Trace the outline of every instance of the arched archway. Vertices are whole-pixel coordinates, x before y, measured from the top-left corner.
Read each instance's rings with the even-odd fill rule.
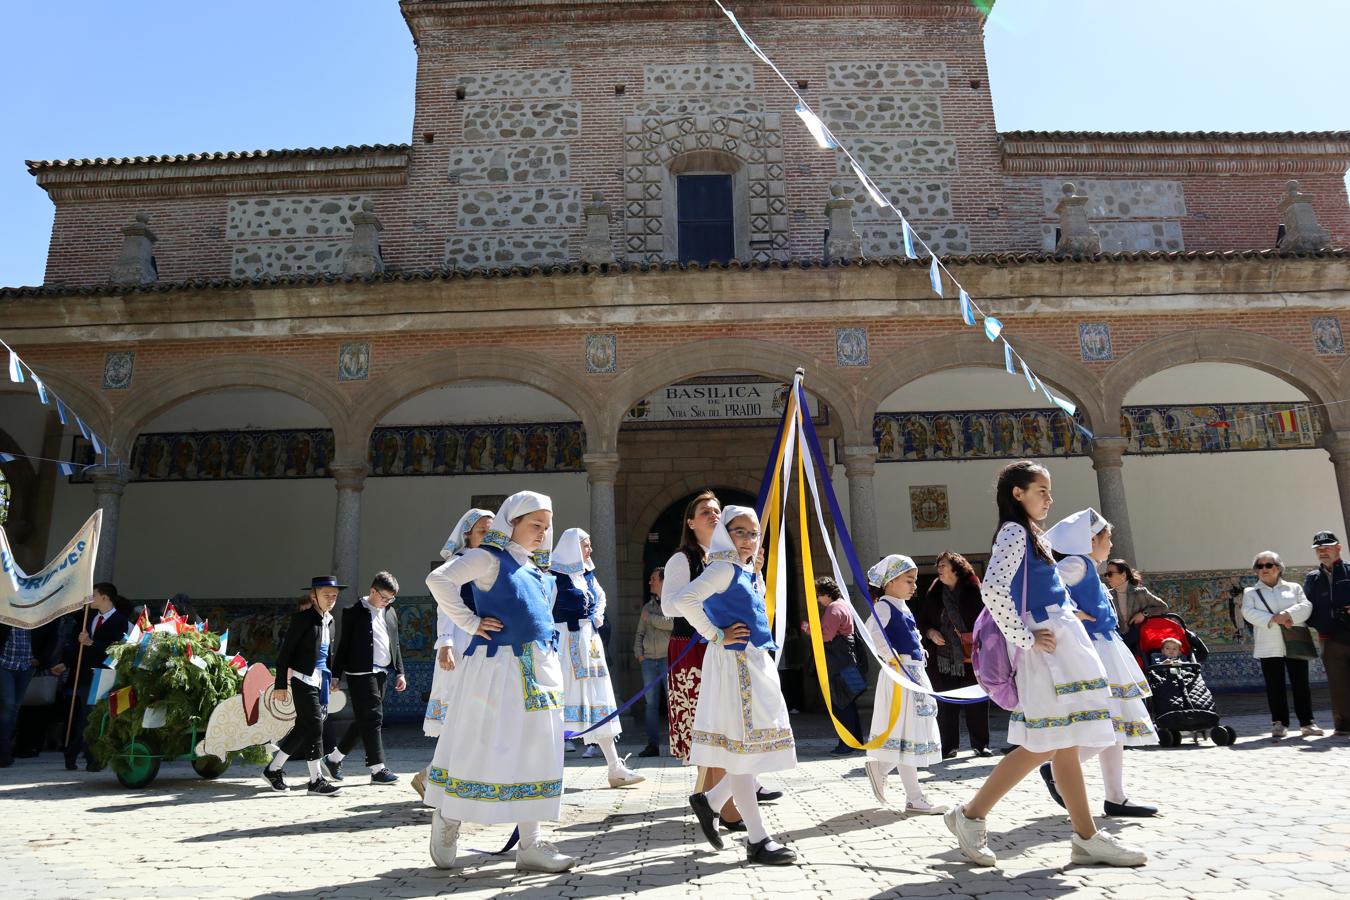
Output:
[[[59,395],[67,409],[70,427],[74,428],[74,416],[78,415],[86,424],[108,440],[112,441],[112,407],[104,397],[92,389],[83,381],[63,371],[49,367],[39,362],[33,368],[46,385]],[[15,384],[6,379],[0,380],[0,393],[21,393],[33,395],[37,404],[35,386],[29,383]]]

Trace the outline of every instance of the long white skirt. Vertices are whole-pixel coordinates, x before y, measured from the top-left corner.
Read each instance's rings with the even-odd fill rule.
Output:
[[[937,716],[937,701],[930,696],[900,689],[888,676],[881,672],[875,694],[869,742],[885,731],[890,722],[891,707],[896,691],[900,692],[902,705],[901,714],[883,746],[868,752],[868,758],[893,765],[924,767],[941,760],[941,744]],[[901,661],[906,675],[912,680],[926,687],[932,687],[924,666],[915,663],[909,656],[902,656]]]
[[[1022,619],[1031,631],[1051,629],[1057,639],[1054,653],[1021,650],[1016,675],[1020,705],[1009,714],[1008,741],[1037,752],[1074,747],[1106,747],[1116,743],[1110,712],[1106,672],[1081,622],[1072,611],[1053,606],[1048,608],[1048,621],[1036,622],[1029,613]]]
[[[463,658],[458,647],[451,647],[451,655],[456,667],[455,671],[442,669],[438,661],[439,649],[433,657],[432,669],[433,677],[423,724],[424,734],[428,737],[438,737],[442,730],[449,704],[450,689]]]
[[[565,624],[560,624],[560,641],[559,645],[564,685],[564,723],[568,731],[583,731],[616,711],[616,703],[601,639],[589,620],[580,621],[578,631],[570,631]],[[616,738],[621,732],[620,717],[616,716],[603,726],[581,738],[587,744],[597,744],[601,738]]]
[[[453,674],[448,700],[455,726],[440,731],[423,801],[447,819],[487,824],[515,822],[554,821],[560,818],[563,770],[562,673],[557,653],[532,645],[518,658],[505,646],[490,658],[482,646],[464,658]]]
[[[743,651],[733,651],[720,644],[709,644],[702,666],[702,679],[694,720],[690,761],[693,765],[722,768],[732,774],[749,774],[793,769],[796,765],[795,744],[777,670],[770,652],[751,646]]]
[[[1110,694],[1108,702],[1117,743],[1128,746],[1145,746],[1158,744],[1158,737],[1144,699],[1151,696],[1151,689],[1135,658],[1118,635],[1113,632],[1109,635],[1091,634],[1092,646],[1096,650],[1106,672]]]

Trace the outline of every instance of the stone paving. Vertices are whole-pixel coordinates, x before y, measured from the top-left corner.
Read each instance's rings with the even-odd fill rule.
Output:
[[[122,790],[111,773],[66,773],[53,753],[0,770],[1,858],[6,862],[0,896],[21,898],[222,897],[307,898],[462,896],[601,897],[840,897],[980,897],[989,900],[1073,897],[1312,898],[1350,895],[1350,738],[1269,739],[1263,696],[1220,696],[1225,721],[1240,732],[1236,746],[1192,745],[1127,753],[1127,776],[1137,798],[1165,804],[1166,816],[1153,820],[1104,820],[1103,827],[1147,848],[1152,862],[1139,870],[1068,867],[1068,823],[1033,775],[1005,800],[992,819],[991,844],[1003,859],[998,870],[972,868],[960,858],[940,818],[912,818],[875,805],[858,757],[839,759],[827,755],[832,742],[819,718],[803,717],[799,726],[799,767],[765,780],[786,796],[764,810],[768,825],[801,853],[801,865],[779,869],[747,866],[738,840],[719,853],[700,842],[685,803],[694,775],[667,759],[630,760],[649,780],[631,789],[608,790],[602,761],[569,754],[563,822],[552,827],[552,840],[582,862],[563,876],[517,875],[510,858],[473,854],[453,874],[432,868],[426,849],[430,818],[405,781],[431,754],[431,742],[410,728],[390,734],[391,766],[406,779],[394,787],[369,786],[359,774],[333,799],[270,793],[254,770],[233,770],[214,783],[197,779],[185,762],[166,764],[157,782],[142,791]],[[995,761],[963,754],[923,775],[930,797],[946,802],[965,800]],[[466,827],[460,847],[496,849],[506,840],[509,827]],[[1323,725],[1329,720],[1324,690],[1315,697]],[[293,787],[301,787],[303,766],[288,765]],[[1089,791],[1101,798],[1096,772],[1089,772]],[[891,791],[904,802],[897,777]]]

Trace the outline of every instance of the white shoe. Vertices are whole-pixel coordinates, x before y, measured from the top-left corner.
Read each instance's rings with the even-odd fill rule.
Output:
[[[1115,837],[1099,830],[1091,838],[1084,840],[1074,833],[1072,840],[1071,863],[1078,865],[1105,865],[1127,867],[1143,866],[1147,861],[1147,854],[1139,848],[1126,844]]]
[[[633,785],[645,781],[645,777],[621,763],[617,769],[611,769],[608,774],[608,780],[611,788],[618,788]]]
[[[588,744],[582,754],[582,758],[593,758],[601,754],[600,753],[598,745]]]
[[[905,809],[906,813],[913,815],[944,815],[947,811],[946,805],[935,805],[928,801],[926,797],[921,796],[916,799],[907,801]]]
[[[1324,730],[1314,722],[1307,725],[1301,726],[1301,736],[1321,736],[1325,734]]]
[[[434,811],[432,817],[432,826],[429,847],[433,863],[438,868],[447,869],[455,867],[457,853],[457,843],[461,822],[444,819],[438,811]]]
[[[1280,740],[1287,736],[1287,727],[1282,723],[1277,721],[1272,723],[1272,740]]]
[[[547,842],[539,841],[529,849],[516,849],[516,870],[556,873],[567,871],[575,865],[576,859],[559,852],[555,846]]]
[[[886,805],[885,788],[888,769],[883,762],[869,759],[865,764],[865,768],[873,793],[879,804]]]
[[[984,820],[976,820],[966,817],[963,805],[957,805],[945,813],[944,821],[948,828],[957,837],[960,850],[968,859],[977,865],[986,866],[995,866],[998,860],[988,846],[986,824]]]

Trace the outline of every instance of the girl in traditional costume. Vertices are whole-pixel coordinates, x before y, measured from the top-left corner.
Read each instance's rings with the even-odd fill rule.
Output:
[[[718,850],[724,846],[716,824],[717,810],[733,797],[747,827],[747,856],[751,862],[773,865],[794,864],[796,852],[772,840],[765,829],[756,798],[758,773],[793,769],[796,764],[794,739],[772,652],[777,649],[768,623],[763,590],[756,577],[754,562],[760,539],[760,525],[754,509],[729,505],[722,512],[720,526],[714,531],[706,569],[678,594],[675,608],[708,642],[691,738],[693,764],[722,769],[727,775],[714,787],[689,799],[705,838]]]
[[[1144,701],[1152,692],[1137,662],[1118,633],[1116,610],[1111,594],[1097,574],[1097,566],[1109,559],[1112,546],[1110,524],[1094,509],[1089,508],[1072,514],[1047,531],[1045,538],[1060,559],[1055,567],[1073,600],[1106,674],[1111,697],[1107,700],[1115,733],[1115,743],[1107,747],[1082,747],[1079,752],[1081,763],[1098,756],[1105,790],[1105,816],[1149,817],[1157,814],[1157,807],[1131,803],[1125,789],[1123,767],[1125,746],[1153,746],[1159,739]],[[1044,763],[1039,770],[1053,799],[1063,807],[1050,765]]]
[[[605,593],[594,573],[589,533],[577,527],[563,532],[552,554],[551,566],[557,585],[553,611],[555,626],[559,631],[559,653],[562,663],[564,691],[564,725],[569,732],[584,732],[614,713],[616,704],[603,646],[597,630],[604,621],[607,601]],[[630,769],[619,759],[615,741],[621,730],[619,716],[615,716],[582,737],[585,743],[598,746],[607,760],[609,786],[616,788],[643,782],[644,777]]]
[[[442,729],[433,759],[424,803],[433,809],[430,853],[437,868],[454,867],[461,821],[489,824],[517,822],[521,842],[516,854],[516,869],[550,872],[565,871],[576,862],[539,838],[539,821],[560,818],[563,771],[562,677],[552,613],[556,580],[547,570],[552,542],[551,498],[528,490],[508,497],[494,517],[481,545],[449,560],[426,578],[438,606],[459,628],[472,635],[451,685],[446,705],[453,710],[455,727]],[[475,609],[469,609],[460,593],[466,585],[472,588]]]
[[[917,769],[941,760],[940,736],[937,723],[937,704],[932,696],[902,689],[882,672],[879,677],[873,708],[871,740],[883,733],[890,724],[893,702],[901,703],[900,715],[882,747],[869,751],[865,768],[877,801],[885,805],[885,780],[891,770],[899,769],[906,796],[906,813],[940,816],[947,808],[928,802],[919,783]],[[876,613],[867,620],[867,628],[873,644],[885,658],[893,647],[899,658],[889,660],[889,664],[920,685],[932,688],[924,668],[924,656],[916,623],[907,603],[917,589],[917,566],[911,558],[896,553],[884,558],[868,571],[867,578]]]

